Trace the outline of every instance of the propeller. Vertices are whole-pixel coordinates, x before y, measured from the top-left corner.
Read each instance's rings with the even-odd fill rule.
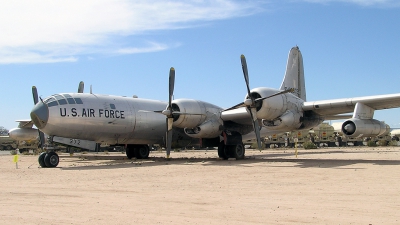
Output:
[[[34,104],[35,106],[39,101],[39,99],[37,90],[36,86],[32,86],[32,92]],[[42,132],[38,129],[40,145],[40,148],[43,150],[44,145],[45,141],[45,137],[43,132]]]
[[[245,81],[248,94],[248,99],[245,100],[245,101],[234,106],[224,110],[225,111],[226,111],[242,107],[246,107],[247,109],[250,113],[253,125],[254,131],[256,135],[257,143],[259,149],[263,148],[262,147],[261,144],[260,131],[260,127],[257,116],[257,104],[262,101],[268,98],[294,91],[295,90],[291,88],[274,94],[269,96],[255,99],[251,94],[249,84],[249,80],[247,64],[246,59],[244,55],[241,55],[241,59],[242,69],[244,76]]]
[[[170,156],[171,147],[172,143],[172,128],[174,117],[173,118],[172,105],[172,99],[174,90],[175,76],[175,70],[172,66],[170,69],[169,76],[169,99],[167,109],[162,111],[162,115],[163,114],[167,117],[166,120],[167,129],[166,134],[166,150],[167,158],[171,157]]]
[[[246,101],[243,103],[247,106],[246,107],[250,113],[252,120],[254,131],[255,131],[258,148],[260,149],[262,148],[261,144],[260,131],[260,126],[257,120],[257,117],[256,112],[257,114],[256,103],[254,98],[251,94],[249,84],[249,78],[248,74],[247,63],[244,55],[241,55],[241,59],[242,69],[243,72],[248,94],[250,101]]]

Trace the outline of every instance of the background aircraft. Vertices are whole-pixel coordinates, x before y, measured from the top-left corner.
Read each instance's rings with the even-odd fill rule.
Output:
[[[364,97],[307,102],[302,55],[297,45],[290,50],[285,75],[280,89],[261,87],[250,89],[247,65],[245,57],[241,55],[241,60],[247,91],[244,101],[232,107],[225,110],[213,104],[193,99],[178,99],[172,100],[175,77],[175,71],[171,68],[169,83],[169,102],[113,96],[78,93],[58,94],[49,97],[35,105],[31,113],[32,122],[42,131],[51,136],[53,141],[85,148],[94,148],[96,143],[127,144],[127,155],[129,159],[134,155],[138,158],[147,158],[149,150],[147,144],[158,143],[166,143],[168,158],[172,141],[199,139],[203,147],[218,147],[218,155],[225,159],[232,157],[238,159],[244,158],[245,152],[243,140],[256,138],[259,148],[261,148],[260,137],[275,133],[297,130],[311,129],[326,120],[347,119],[342,126],[342,132],[351,137],[375,136],[385,132],[385,124],[372,118],[375,110],[400,107],[400,94],[383,95]],[[48,166],[57,166],[53,164]]]

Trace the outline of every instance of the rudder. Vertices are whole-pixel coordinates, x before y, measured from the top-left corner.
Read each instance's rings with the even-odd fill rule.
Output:
[[[301,53],[298,47],[299,46],[296,46],[291,49],[289,53],[288,58],[286,70],[284,78],[282,84],[280,88],[281,90],[285,90],[291,88],[295,89],[293,94],[294,94],[305,101],[306,101],[306,94],[304,74],[303,61]]]

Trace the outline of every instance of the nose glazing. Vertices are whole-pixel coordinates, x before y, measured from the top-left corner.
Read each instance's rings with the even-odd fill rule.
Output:
[[[47,105],[42,102],[38,102],[34,107],[31,112],[30,115],[33,122],[38,129],[43,129],[46,125],[48,121],[49,115],[48,109]]]

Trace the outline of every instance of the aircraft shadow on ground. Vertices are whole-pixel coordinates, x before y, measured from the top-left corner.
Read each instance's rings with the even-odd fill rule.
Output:
[[[295,154],[291,151],[284,153],[274,153],[262,154],[255,156],[249,156],[242,160],[224,160],[214,157],[203,157],[189,158],[187,157],[166,159],[165,157],[150,157],[147,159],[127,159],[125,155],[117,156],[113,155],[107,156],[98,156],[94,155],[80,156],[60,156],[60,158],[68,158],[76,159],[69,162],[67,167],[59,167],[60,169],[67,170],[85,170],[104,169],[135,168],[161,166],[172,165],[182,165],[221,166],[231,166],[244,167],[259,163],[268,163],[263,166],[272,167],[288,167],[311,168],[324,168],[347,169],[362,169],[362,167],[356,168],[355,167],[347,168],[345,167],[351,165],[360,164],[379,165],[383,166],[392,165],[400,165],[400,160],[357,159],[319,159],[301,158],[307,155],[341,153],[352,153],[353,151],[330,151],[329,153],[319,152],[299,152],[297,158],[284,158]],[[369,152],[355,151],[356,153],[365,154]],[[291,163],[294,165],[281,164],[283,163]]]

